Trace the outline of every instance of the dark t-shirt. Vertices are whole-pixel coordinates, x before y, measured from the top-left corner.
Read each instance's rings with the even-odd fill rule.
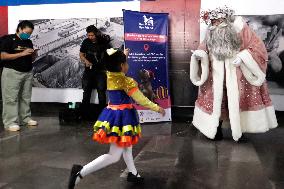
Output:
[[[87,39],[84,40],[81,45],[80,52],[85,53],[86,55],[86,59],[89,61],[93,64],[92,69],[89,71],[105,71],[105,66],[102,60],[102,56],[104,51],[108,48],[109,48],[109,45],[101,45],[97,43],[92,42],[91,40],[87,38]],[[85,69],[88,70],[90,69]]]
[[[0,48],[1,52],[5,52],[11,54],[15,54],[23,51],[23,49],[28,48],[33,48],[33,45],[31,40],[22,40],[15,34],[10,35],[4,36],[1,42],[1,46]],[[3,63],[5,68],[10,68],[20,72],[28,72],[32,70],[32,55],[28,55],[28,56],[21,57],[13,60],[2,60],[2,64]]]

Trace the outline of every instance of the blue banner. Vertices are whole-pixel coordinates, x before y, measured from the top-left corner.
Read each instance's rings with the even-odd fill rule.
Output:
[[[24,5],[28,5],[45,4],[57,4],[74,3],[87,3],[104,2],[121,2],[122,0],[2,0],[0,2],[0,6],[11,6]],[[124,0],[122,1],[134,1],[132,0]]]
[[[168,77],[168,14],[164,13],[151,13],[132,11],[124,10],[123,16],[124,22],[124,31],[125,47],[130,49],[130,53],[128,58],[129,68],[128,75],[136,80],[139,84],[139,88],[144,94],[147,97],[153,102],[158,104],[169,112],[171,107]],[[165,121],[170,121],[172,116],[168,112],[166,117],[161,117],[151,111],[148,112],[138,105],[136,109],[141,110],[139,113],[140,121],[148,122]]]

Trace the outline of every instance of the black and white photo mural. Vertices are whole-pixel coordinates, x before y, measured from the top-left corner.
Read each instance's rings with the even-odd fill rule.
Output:
[[[80,62],[79,53],[81,43],[86,37],[86,27],[90,25],[95,25],[101,32],[110,36],[112,40],[110,44],[114,47],[120,47],[123,43],[123,19],[119,16],[114,18],[90,18],[58,19],[50,19],[32,20],[35,26],[33,34],[31,38],[34,44],[34,49],[38,49],[38,57],[33,64],[33,87],[44,88],[82,88],[82,83],[81,81],[84,69],[84,65]]]
[[[284,15],[265,15],[261,16],[245,16],[245,18],[250,27],[256,32],[259,37],[261,37],[265,44],[268,54],[268,58],[267,79],[271,94],[280,94],[284,95],[284,38],[283,34],[284,24]]]

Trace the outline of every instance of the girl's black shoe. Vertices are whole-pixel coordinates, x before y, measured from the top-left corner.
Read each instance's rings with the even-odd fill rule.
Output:
[[[70,176],[69,180],[68,189],[74,189],[76,180],[78,176],[82,179],[83,178],[80,173],[81,169],[82,171],[83,166],[79,165],[73,165]]]
[[[138,177],[138,171],[136,175],[135,175],[130,172],[129,172],[127,177],[127,181],[130,182],[139,184],[137,183],[143,183],[144,179],[143,177]]]

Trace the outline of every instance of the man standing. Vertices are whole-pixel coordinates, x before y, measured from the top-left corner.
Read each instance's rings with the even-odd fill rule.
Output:
[[[3,119],[3,123],[6,130],[13,131],[20,131],[20,126],[18,125],[26,124],[30,126],[36,126],[37,122],[31,119],[31,113],[30,106],[32,87],[32,62],[35,55],[36,54],[31,40],[29,38],[33,31],[34,27],[32,23],[28,21],[23,21],[18,24],[16,34],[8,35],[3,38],[1,44],[1,58],[4,68],[2,74],[1,81],[3,104],[3,111],[2,115]]]
[[[104,107],[106,104],[106,72],[104,63],[102,61],[102,55],[105,50],[111,46],[109,44],[110,40],[109,36],[103,35],[101,33],[94,25],[91,25],[86,28],[87,38],[83,41],[81,46],[79,55],[81,60],[85,65],[85,70],[83,76],[82,86],[83,90],[83,98],[82,103],[83,107],[83,112],[86,112],[86,109],[88,109],[92,92],[93,89],[97,89],[98,97],[100,106]]]
[[[221,126],[223,120],[228,120],[230,123],[233,139],[238,141],[244,132],[252,133],[265,132],[278,126],[273,105],[269,96],[265,76],[268,58],[265,46],[262,41],[248,26],[241,17],[234,17],[234,11],[224,7],[202,13],[201,17],[208,26],[207,33],[205,39],[197,50],[193,52],[190,65],[190,76],[192,83],[199,87],[199,93],[195,105],[193,121],[193,125],[197,128],[207,137],[211,139],[219,140],[223,138]]]

